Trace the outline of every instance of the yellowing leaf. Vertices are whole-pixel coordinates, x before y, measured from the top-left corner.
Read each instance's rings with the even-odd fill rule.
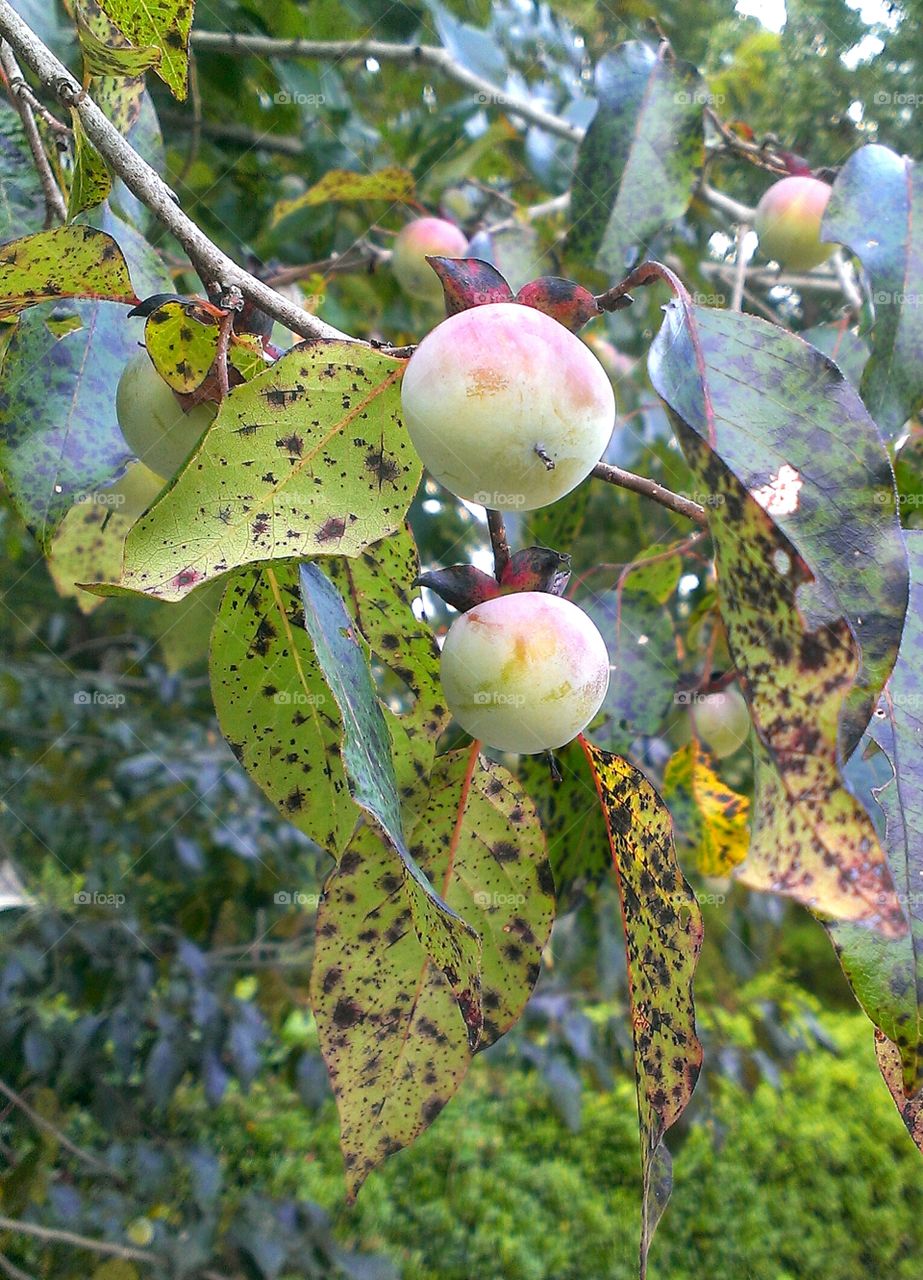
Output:
[[[683,811],[690,821],[690,837],[697,849],[699,871],[706,876],[726,876],[746,858],[749,840],[748,823],[749,799],[738,794],[724,784],[716,773],[711,756],[693,739],[671,757],[664,774],[663,798],[668,802],[679,791],[687,792],[693,804]]]
[[[345,170],[331,170],[305,193],[292,199],[278,202],[274,209],[271,225],[275,226],[285,218],[305,208],[329,202],[348,202],[374,200],[403,203],[411,200],[414,195],[414,179],[410,172],[399,167],[393,166],[370,173],[361,173]]]

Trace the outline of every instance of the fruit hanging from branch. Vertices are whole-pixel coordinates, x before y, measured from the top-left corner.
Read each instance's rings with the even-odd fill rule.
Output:
[[[398,234],[393,245],[391,264],[398,283],[407,295],[433,305],[441,304],[443,297],[442,284],[427,261],[427,255],[454,257],[464,254],[468,242],[464,232],[453,223],[437,217],[421,217],[405,225]]]
[[[432,476],[457,496],[499,510],[530,510],[549,505],[576,487],[597,464],[612,434],[616,405],[610,380],[599,361],[580,339],[551,317],[530,307],[510,302],[477,306],[449,317],[428,334],[410,360],[401,385],[404,418],[413,443]]]
[[[821,241],[820,234],[822,221],[832,188],[825,182],[807,175],[793,175],[780,180],[766,191],[759,202],[756,212],[755,227],[764,256],[777,261],[786,269],[798,271],[813,269],[829,257],[835,246]]]
[[[542,591],[527,591],[489,599],[457,618],[449,630],[441,655],[441,677],[447,704],[460,725],[472,736],[497,749],[532,754],[562,746],[578,735],[598,713],[609,684],[609,657],[604,640],[590,617],[572,602]]]
[[[717,692],[697,696],[692,706],[692,718],[695,735],[706,745],[715,757],[722,759],[736,752],[748,738],[750,729],[750,718],[746,701],[738,688],[732,685]]]
[[[157,372],[146,351],[142,349],[125,365],[118,384],[116,406],[119,424],[127,443],[142,463],[167,480],[177,471],[215,417],[216,405],[202,403],[185,412],[178,398]]]

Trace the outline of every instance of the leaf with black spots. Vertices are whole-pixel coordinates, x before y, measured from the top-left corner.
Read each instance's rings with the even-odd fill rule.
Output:
[[[678,417],[673,416],[674,429],[701,491],[713,496],[707,509],[716,558],[719,602],[728,642],[757,732],[766,750],[759,761],[748,859],[738,868],[737,877],[751,888],[791,896],[825,918],[859,921],[898,936],[905,928],[882,849],[867,813],[842,782],[838,761],[838,733],[841,712],[857,675],[859,658],[855,641],[845,618],[810,625],[799,606],[797,591],[813,581],[801,557],[769,515],[709,446]]]
[[[132,78],[141,77],[146,70],[156,64],[160,58],[160,51],[154,46],[135,48],[108,20],[93,0],[86,0],[76,14],[76,26],[86,74],[92,77]]]
[[[837,176],[823,220],[822,239],[844,243],[859,258],[869,277],[875,319],[868,336],[872,352],[862,375],[861,392],[870,413],[888,439],[894,437],[923,403],[923,321],[918,301],[923,292],[923,171],[916,162],[875,143],[860,148],[849,158]]]
[[[366,657],[352,621],[336,588],[315,564],[301,564],[300,579],[305,622],[320,667],[337,704],[343,724],[341,755],[354,800],[377,824],[400,859],[394,865],[402,871],[402,885],[417,935],[427,952],[447,978],[463,1016],[471,1042],[476,1044],[482,1021],[480,993],[480,941],[474,929],[441,898],[412,855],[406,841],[388,727],[373,684]]]
[[[497,269],[489,263],[478,258],[452,258],[428,255],[427,260],[442,282],[447,317],[470,308],[494,303],[514,301],[513,293],[508,283]]]
[[[132,531],[127,541],[121,589],[177,600],[194,586],[247,563],[319,555],[355,555],[401,526],[422,471],[400,416],[399,378],[406,363],[357,344],[339,341],[304,344],[293,349],[264,372],[230,391],[208,431],[169,489]]]
[[[112,178],[105,162],[87,136],[77,111],[71,108],[74,154],[74,167],[71,177],[71,185],[68,199],[67,214],[69,220],[105,201],[111,190]]]
[[[901,1054],[895,1045],[876,1028],[875,1035],[875,1046],[880,1070],[910,1136],[917,1147],[923,1152],[923,1087],[911,1096],[907,1096],[903,1088]]]
[[[571,197],[571,229],[567,245],[574,254],[617,279],[638,259],[654,235],[684,213],[691,199],[704,148],[703,121],[704,83],[695,67],[672,58],[664,44],[657,53],[641,41],[629,41],[600,58],[595,70],[595,90],[599,105],[578,152]]]
[[[870,724],[869,735],[890,763],[891,777],[873,792],[885,818],[884,845],[893,881],[909,927],[905,936],[893,940],[852,926],[834,925],[829,929],[847,975],[868,1015],[896,1047],[902,1061],[902,1089],[908,1096],[923,1089],[923,763],[923,547],[923,531],[905,532],[911,564],[911,600],[898,659],[878,709]]]
[[[145,325],[145,343],[149,357],[160,375],[174,391],[186,394],[192,393],[204,382],[216,358],[219,338],[218,327],[212,315],[193,300],[168,300],[148,313]]]
[[[751,316],[672,301],[648,358],[654,389],[756,500],[802,559],[816,582],[800,602],[815,620],[833,624],[845,617],[860,647],[861,667],[843,728],[844,755],[848,755],[867,723],[897,655],[908,593],[907,558],[899,524],[893,474],[888,455],[859,395],[829,358],[781,327]],[[721,502],[734,504],[733,491],[712,490],[703,479],[711,528],[730,526],[730,513],[719,509]]]
[[[645,776],[626,760],[582,742],[593,773],[607,827],[622,908],[641,1133],[642,1173],[642,1225],[640,1255],[642,1280],[646,1273],[648,1252],[654,1232],[669,1198],[672,1182],[671,1158],[663,1140],[665,1133],[683,1113],[697,1081],[702,1061],[702,1047],[696,1035],[693,980],[703,935],[701,910],[676,861],[670,814]]]
[[[444,974],[431,962],[415,931],[391,853],[369,828],[361,829],[328,881],[318,913],[311,995],[323,1052],[337,1100],[350,1200],[374,1166],[415,1139],[430,1124],[458,1088],[474,1052]],[[413,854],[452,907],[475,924],[483,938],[484,1024],[481,1048],[492,1042],[518,1019],[535,982],[555,911],[541,826],[533,806],[506,770],[479,757],[477,747],[440,758],[428,787],[423,784],[407,805],[407,823]]]
[[[195,0],[147,0],[141,5],[135,0],[99,0],[100,7],[133,46],[139,50],[154,47],[158,53],[158,60],[153,65],[158,74],[178,99],[185,99],[188,71],[188,47]]]
[[[138,301],[130,280],[128,266],[119,245],[111,235],[88,226],[71,224],[9,242],[0,249],[0,317],[10,315],[26,307],[45,301],[74,297],[89,298],[132,304]]]
[[[286,818],[336,858],[341,854],[354,830],[358,816],[341,759],[342,720],[320,668],[305,624],[297,567],[293,562],[238,571],[229,580],[212,630],[210,660],[211,689],[220,727],[242,765]]]
[[[394,165],[377,171],[365,172],[346,170],[330,170],[303,195],[277,202],[273,210],[271,226],[275,226],[284,219],[304,209],[331,202],[385,201],[390,204],[413,202],[415,190],[413,175],[407,170]]]
[[[583,286],[565,278],[546,276],[534,280],[522,286],[516,295],[515,301],[538,310],[550,316],[574,333],[578,332],[589,320],[601,312],[593,294]]]
[[[663,781],[663,798],[673,814],[674,824],[696,852],[699,873],[713,877],[726,876],[746,858],[749,843],[748,820],[750,801],[723,783],[708,752],[694,738],[672,756],[665,769]],[[679,824],[674,806],[678,801],[685,821]]]
[[[81,300],[30,308],[20,319],[7,349],[0,392],[0,467],[15,507],[41,543],[46,544],[76,498],[108,488],[122,472],[132,455],[119,428],[115,407],[117,385],[125,364],[137,350],[138,328],[126,321],[124,307],[110,302]],[[128,256],[136,283],[153,292],[164,279],[161,265],[141,235],[106,211],[105,225],[112,228]],[[80,244],[89,228],[73,225],[58,231],[78,233]],[[103,242],[116,245],[111,236],[93,232]]]

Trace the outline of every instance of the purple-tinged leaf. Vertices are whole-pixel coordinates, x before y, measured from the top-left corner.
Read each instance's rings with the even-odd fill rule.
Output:
[[[575,334],[591,319],[601,313],[595,297],[588,289],[570,280],[560,277],[545,276],[523,285],[516,295],[515,301],[534,308],[552,317]]]
[[[436,593],[443,601],[461,612],[465,612],[485,601],[501,594],[500,585],[494,577],[470,564],[459,564],[421,574],[417,580],[418,584]]]
[[[512,290],[501,274],[490,264],[478,258],[453,258],[428,256],[427,260],[442,282],[445,299],[446,315],[451,316],[472,307],[500,302],[510,302],[514,300]]]
[[[571,557],[548,548],[535,546],[519,550],[513,554],[501,573],[500,580],[501,594],[528,591],[542,592],[562,596],[569,581],[571,569]]]

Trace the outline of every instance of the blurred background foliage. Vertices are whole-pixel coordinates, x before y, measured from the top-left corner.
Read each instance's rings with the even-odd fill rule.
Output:
[[[70,1243],[0,1231],[0,1265],[59,1280],[186,1276],[305,1280],[316,1276],[621,1280],[633,1273],[637,1203],[637,1135],[618,905],[576,757],[561,753],[574,780],[562,818],[548,817],[562,906],[539,986],[520,1026],[477,1062],[466,1087],[424,1139],[371,1177],[354,1209],[344,1207],[335,1118],[307,1002],[314,906],[330,862],[265,802],[223,743],[211,708],[205,663],[214,596],[186,606],[61,597],[28,535],[5,503],[0,524],[3,635],[0,795],[0,1214],[120,1246],[122,1256],[97,1255]],[[678,817],[682,857],[702,899],[708,933],[696,991],[708,1069],[678,1132],[674,1201],[651,1254],[653,1275],[853,1280],[858,1274],[916,1278],[923,1245],[923,1169],[874,1067],[869,1025],[856,1013],[821,928],[798,910],[698,875],[696,839]],[[299,296],[341,328],[398,342],[418,338],[437,317],[403,297],[376,258],[408,215],[400,207],[324,204],[275,222],[274,210],[333,168],[411,169],[420,206],[458,219],[517,284],[561,267],[559,220],[521,221],[511,211],[567,190],[574,149],[536,128],[523,129],[455,84],[403,64],[271,60],[199,51],[189,100],[180,106],[156,83],[143,140],[194,217],[233,257],[297,271]],[[605,4],[587,0],[479,0],[381,5],[372,0],[214,0],[197,8],[197,30],[444,43],[465,65],[583,125],[592,115],[591,64],[618,41],[669,36],[677,53],[703,68],[718,115],[831,167],[874,139],[919,157],[923,143],[911,102],[923,75],[919,6],[794,0],[742,16],[731,1]],[[724,659],[709,618],[714,585],[692,545],[624,596],[625,666],[637,698],[610,707],[607,746],[631,752],[659,782],[667,759],[690,735],[673,690]],[[573,553],[576,597],[605,611],[623,567],[647,548],[670,546],[689,532],[663,509],[619,489],[587,487],[552,509],[509,524],[515,541],[534,539]],[[688,492],[689,481],[643,367],[661,303],[653,294],[586,331],[609,361],[622,417],[608,458]],[[411,513],[425,566],[485,557],[485,530],[471,511],[428,484]],[[716,214],[698,200],[661,246],[693,291],[713,296],[730,243]],[[839,295],[765,289],[757,299],[768,312],[863,361],[861,340],[842,331]],[[752,205],[769,180],[759,169],[722,159],[708,173],[711,184]],[[64,9],[25,0],[16,5],[64,58],[76,60]],[[118,188],[112,199],[164,252],[180,288],[198,289],[178,250]],[[743,793],[750,787],[745,750],[722,764],[723,780]],[[923,493],[913,440],[898,468],[902,489]],[[526,762],[521,773],[541,804],[550,793],[545,765]],[[329,264],[358,245],[373,248],[351,272]],[[430,599],[434,626],[447,619]]]

